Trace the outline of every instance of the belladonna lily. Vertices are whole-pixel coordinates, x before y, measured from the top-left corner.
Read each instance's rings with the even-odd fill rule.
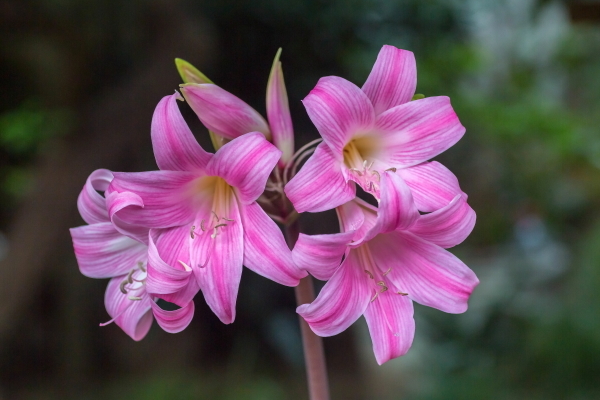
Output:
[[[117,210],[111,214],[123,224],[150,228],[148,275],[149,291],[181,306],[191,298],[199,288],[203,293],[208,304],[223,323],[231,323],[235,317],[235,306],[242,270],[242,264],[259,274],[284,285],[295,286],[306,273],[295,266],[280,230],[255,201],[263,193],[267,179],[282,153],[264,138],[262,133],[250,132],[232,140],[224,145],[214,154],[205,152],[195,140],[176,105],[177,93],[161,100],[154,113],[151,130],[153,147],[159,171],[135,173],[115,173],[115,178],[107,189],[109,206],[115,206],[111,199],[115,194],[132,193],[139,198],[139,202]]]
[[[176,60],[177,67],[184,81],[181,90],[188,103],[208,130],[222,139],[219,145],[249,132],[260,132],[278,148],[283,153],[277,163],[283,169],[291,160],[294,147],[293,129],[281,63],[279,59],[282,50],[280,48],[275,57],[267,85],[266,99],[267,119],[266,121],[255,109],[234,95],[214,84],[204,75],[190,64],[182,60]]]
[[[73,241],[75,253],[81,272],[86,276],[94,278],[111,278],[105,293],[105,306],[112,319],[123,331],[135,340],[141,340],[149,330],[154,316],[161,327],[168,332],[174,333],[183,330],[190,322],[194,312],[194,302],[184,303],[180,309],[173,311],[166,311],[160,308],[146,290],[148,247],[145,243],[133,239],[120,233],[110,221],[105,199],[98,191],[105,191],[113,178],[112,172],[102,169],[92,172],[78,198],[78,206],[81,216],[89,225],[70,229]],[[115,202],[125,204],[123,196]]]
[[[442,207],[459,192],[455,176],[438,162],[426,162],[455,144],[465,132],[447,97],[431,97],[412,101],[416,85],[416,67],[413,53],[384,45],[367,80],[361,89],[345,79],[333,76],[321,78],[315,87],[303,101],[309,116],[322,136],[323,140],[301,170],[286,186],[285,191],[298,212],[319,212],[336,207],[353,199],[355,195],[355,183],[376,197],[380,198],[380,178],[386,170],[397,170],[411,189],[418,209],[427,212],[433,211]]]
[[[444,249],[456,245],[466,238],[474,226],[475,214],[459,194],[447,206],[428,214],[420,215],[413,201],[409,187],[399,175],[389,171],[382,174],[380,183],[382,196],[378,209],[359,199],[355,199],[337,208],[341,229],[340,234],[309,236],[301,234],[293,252],[294,262],[318,278],[328,280],[315,301],[298,307],[297,311],[308,323],[313,331],[320,336],[331,336],[343,331],[364,314],[370,331],[376,360],[380,364],[406,353],[410,347],[414,336],[413,301],[451,313],[461,313],[467,310],[467,301],[478,281],[474,273],[456,257]]]

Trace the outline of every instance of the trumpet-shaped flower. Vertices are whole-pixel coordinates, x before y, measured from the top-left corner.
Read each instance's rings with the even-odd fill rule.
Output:
[[[465,132],[450,104],[449,97],[431,97],[412,101],[416,85],[416,67],[413,53],[384,45],[367,80],[361,89],[345,79],[333,76],[321,78],[315,87],[303,101],[309,116],[324,139],[301,170],[288,184],[285,189],[287,195],[299,212],[309,211],[314,212],[331,209],[351,200],[355,195],[355,183],[376,197],[380,198],[380,179],[385,170],[397,170],[412,190],[418,210],[429,212],[440,208],[460,193],[454,176],[438,162],[425,162],[441,153],[456,143]]]
[[[105,306],[113,321],[127,334],[135,340],[141,340],[147,333],[153,321],[153,315],[164,330],[173,333],[183,330],[190,322],[194,312],[194,305],[191,301],[176,311],[166,311],[160,308],[146,290],[148,246],[142,242],[133,239],[120,233],[110,221],[105,199],[98,191],[105,191],[113,178],[112,172],[103,169],[92,172],[78,198],[78,207],[81,215],[88,225],[70,229],[76,256],[82,274],[94,278],[111,278],[105,293]],[[120,204],[126,204],[121,199]]]
[[[278,165],[283,169],[291,159],[294,148],[294,135],[288,100],[281,63],[279,59],[282,50],[280,48],[275,57],[267,85],[266,99],[267,121],[256,110],[242,100],[211,82],[207,82],[208,79],[191,65],[182,61],[178,61],[178,68],[186,83],[182,85],[181,91],[190,106],[209,131],[227,140],[231,140],[249,132],[260,132],[282,152]]]
[[[200,289],[210,307],[223,323],[231,323],[235,317],[235,306],[242,270],[242,264],[259,274],[284,285],[295,286],[306,273],[295,266],[280,230],[255,201],[264,191],[266,181],[281,155],[280,151],[265,139],[264,134],[257,132],[247,133],[228,142],[214,154],[206,153],[195,140],[176,105],[177,94],[162,98],[155,111],[152,123],[152,142],[159,171],[135,173],[115,173],[115,177],[108,189],[108,203],[111,208],[116,205],[111,196],[130,192],[139,198],[139,202],[116,210],[111,214],[125,226],[142,226],[151,229],[149,237],[148,291],[182,306]]]
[[[298,266],[305,269],[318,278],[328,280],[315,301],[298,307],[297,311],[308,323],[313,331],[320,336],[330,336],[342,332],[361,316],[365,316],[371,336],[376,360],[380,364],[406,353],[410,347],[414,336],[413,301],[451,313],[461,313],[467,310],[467,301],[478,281],[474,273],[456,257],[444,249],[456,245],[466,238],[474,226],[475,214],[460,194],[443,208],[425,215],[420,215],[413,201],[410,189],[400,176],[388,171],[381,175],[381,201],[378,209],[359,199],[355,199],[337,208],[341,229],[340,234],[309,236],[301,234],[293,252],[294,260]]]

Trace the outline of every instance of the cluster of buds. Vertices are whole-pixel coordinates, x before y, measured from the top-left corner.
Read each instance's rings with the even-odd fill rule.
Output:
[[[79,198],[78,207],[88,225],[71,229],[77,260],[84,276],[111,279],[104,299],[111,319],[136,341],[146,334],[154,318],[168,333],[183,330],[193,317],[195,295],[201,291],[208,305],[223,323],[234,322],[236,300],[243,266],[277,283],[295,287],[308,273],[327,282],[313,303],[300,305],[297,310],[318,336],[330,336],[343,331],[364,314],[371,334],[376,359],[380,364],[407,353],[414,336],[413,301],[451,313],[465,312],[469,296],[478,282],[474,273],[446,249],[459,244],[472,232],[476,217],[453,174],[437,162],[428,161],[456,143],[465,132],[447,98],[416,95],[416,62],[411,52],[384,45],[362,89],[341,77],[322,77],[303,102],[321,137],[294,152],[294,133],[278,50],[267,84],[266,119],[245,102],[215,84],[189,63],[178,59],[175,63],[184,82],[179,91],[162,99],[155,109],[150,132],[158,171],[128,173],[99,170],[91,174]],[[341,233],[310,236],[302,234],[291,251],[276,223],[292,225],[300,212],[317,212],[336,209]],[[186,101],[209,132],[216,153],[208,153],[198,144],[179,110],[177,100]],[[156,303],[160,298],[180,307],[166,312]],[[370,203],[357,197],[356,184],[374,199]]]

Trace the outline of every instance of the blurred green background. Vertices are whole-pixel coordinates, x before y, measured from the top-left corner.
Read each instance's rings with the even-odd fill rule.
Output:
[[[293,292],[245,270],[234,325],[222,326],[198,295],[195,319],[186,331],[170,336],[155,325],[145,340],[135,343],[115,326],[99,327],[108,318],[102,302],[106,281],[88,279],[78,273],[67,228],[83,224],[76,211],[76,197],[89,173],[99,167],[127,171],[155,170],[148,133],[154,105],[181,83],[172,61],[176,56],[190,61],[217,83],[264,113],[264,93],[272,58],[279,46],[299,145],[318,137],[300,102],[323,75],[340,75],[362,86],[383,43],[414,51],[418,68],[418,93],[449,96],[468,134],[438,159],[454,171],[479,218],[473,234],[453,251],[475,271],[481,280],[464,315],[451,315],[416,305],[417,338],[408,356],[377,366],[363,319],[341,335],[325,339],[333,399],[600,399],[600,11],[600,3],[521,0],[219,0],[0,0],[0,399],[307,399]],[[336,226],[334,213],[302,218],[304,232],[333,232]],[[182,110],[202,144],[209,148],[208,135],[189,109]]]

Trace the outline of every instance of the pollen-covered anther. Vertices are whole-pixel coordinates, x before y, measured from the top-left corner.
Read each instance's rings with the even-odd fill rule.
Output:
[[[380,281],[376,284],[382,287],[380,291],[375,294],[371,301],[372,302],[382,293],[388,290],[388,288],[384,282],[382,281]]]
[[[398,292],[396,293],[403,296],[407,296],[409,294],[407,293],[402,292]]]
[[[384,274],[383,272],[383,276],[385,276],[389,274],[391,272],[392,268],[390,267]]]
[[[386,171],[396,172],[397,170],[397,168],[393,167],[387,169],[384,171],[388,172]]]
[[[213,240],[218,234],[218,228],[220,227],[224,227],[228,225],[226,224],[222,224],[224,223],[220,224],[219,224],[214,227],[213,234],[212,233],[211,237]]]
[[[364,271],[368,276],[369,274],[369,278],[371,279],[375,279],[374,278],[373,274],[369,271],[368,270],[364,270]]]
[[[134,296],[128,296],[128,299],[134,301],[138,301],[142,300],[142,297]]]
[[[195,225],[192,225],[190,231],[190,235],[191,239],[194,239],[195,237],[195,233],[194,231],[196,227]]]

